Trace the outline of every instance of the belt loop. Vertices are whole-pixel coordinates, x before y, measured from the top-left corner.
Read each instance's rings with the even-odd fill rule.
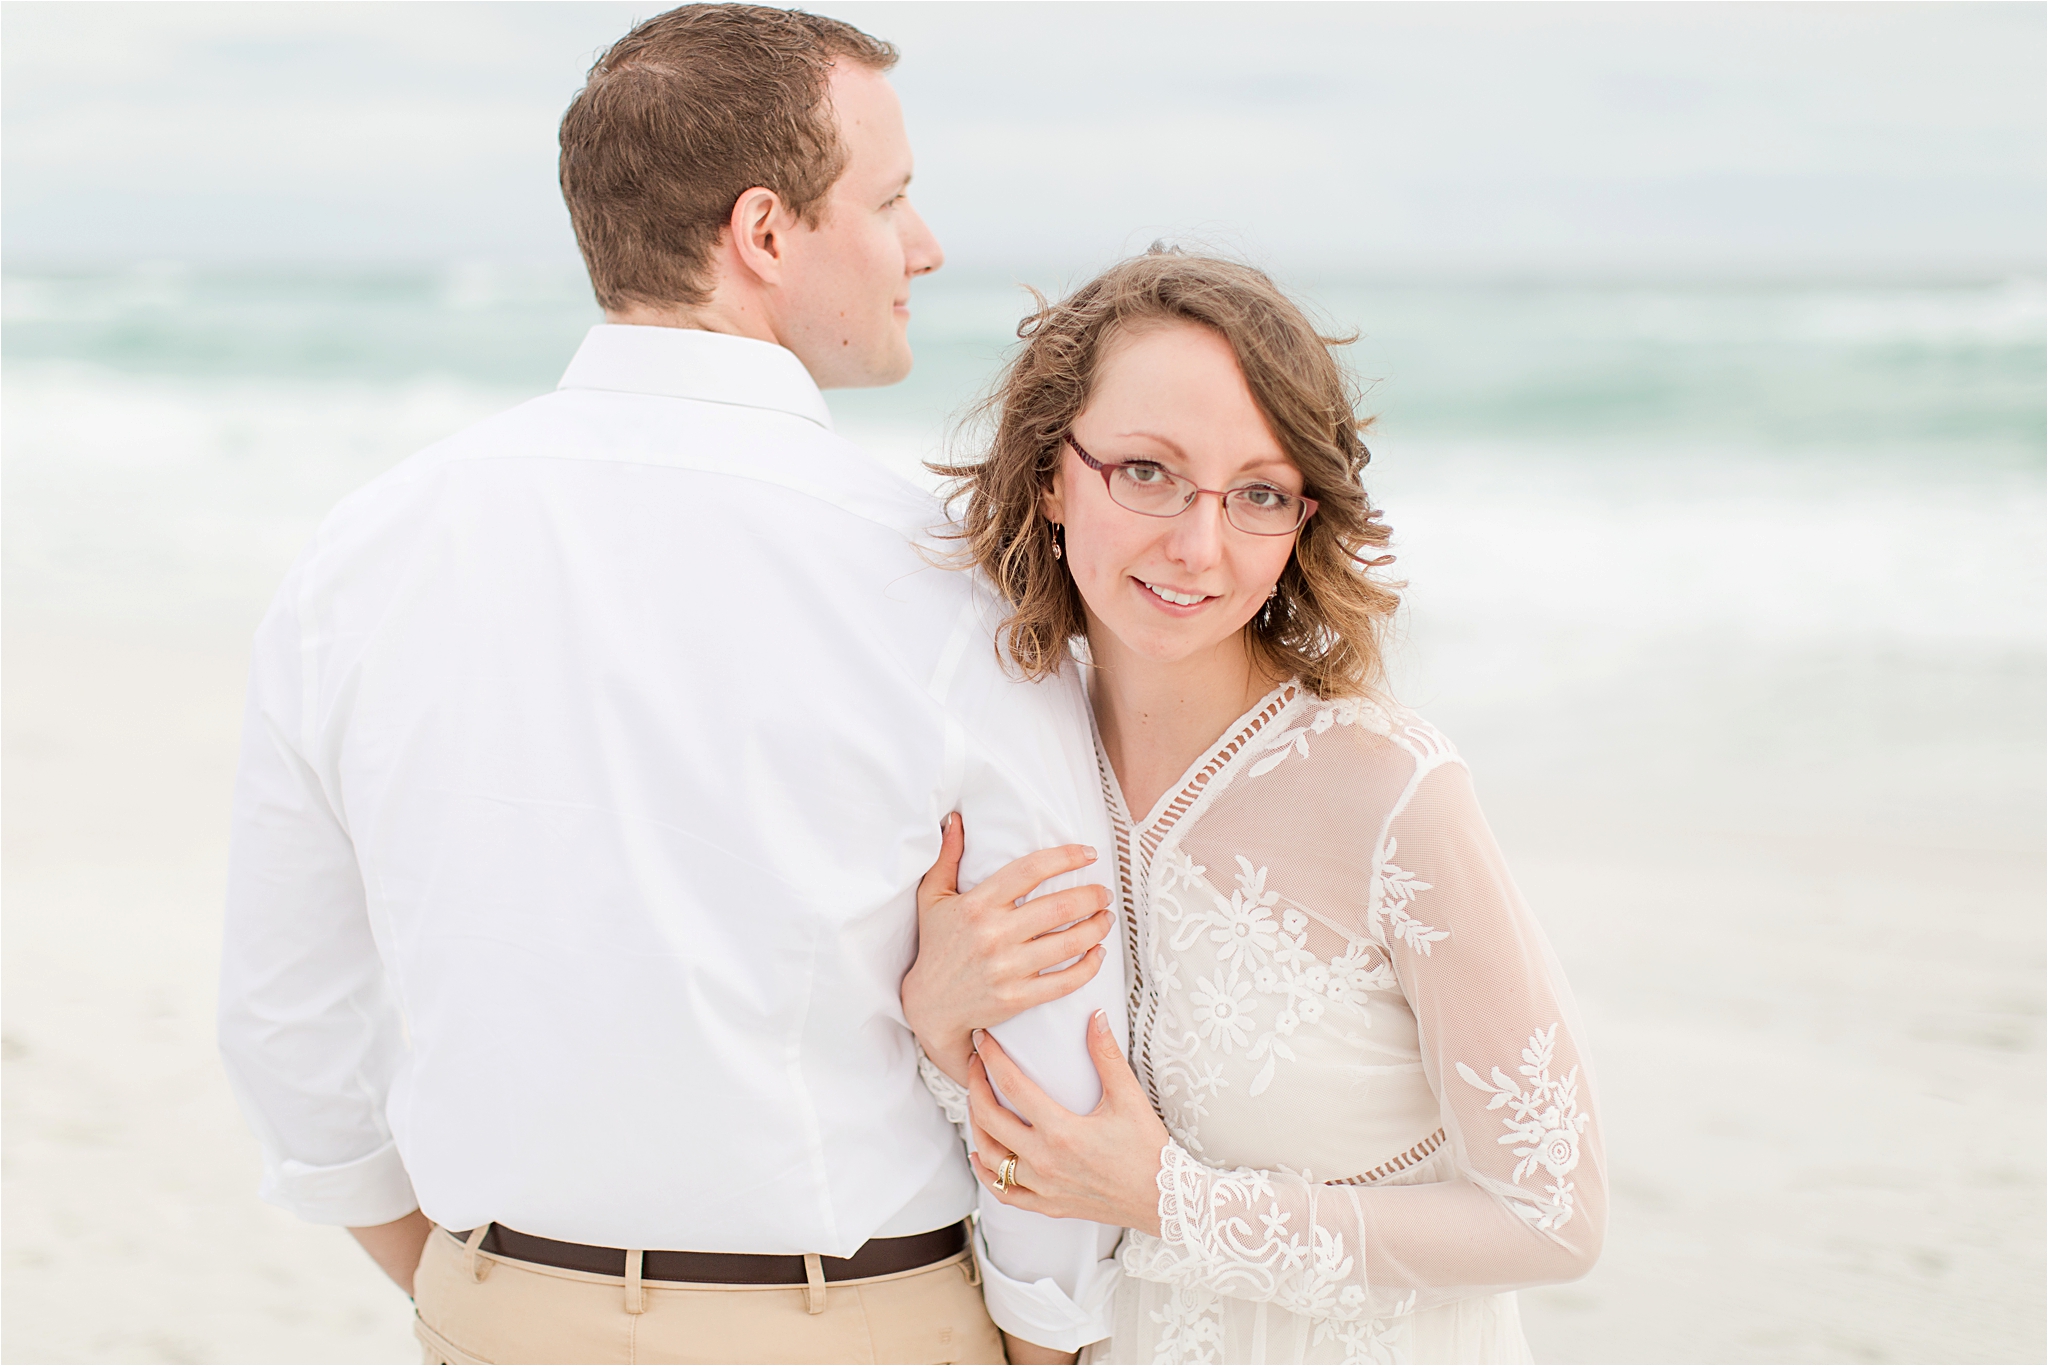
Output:
[[[625,1255],[625,1311],[629,1314],[637,1315],[644,1312],[645,1304],[642,1276],[643,1250],[629,1249]]]
[[[969,1214],[962,1222],[965,1226],[967,1259],[962,1268],[970,1287],[981,1287],[984,1277],[979,1262],[978,1211]]]
[[[817,1315],[825,1312],[827,1291],[820,1255],[808,1252],[804,1257],[806,1277],[806,1305],[808,1314]]]
[[[491,1223],[486,1221],[475,1228],[469,1235],[465,1243],[464,1266],[473,1281],[479,1283],[485,1280],[496,1263],[488,1255],[480,1255],[480,1247],[491,1227]]]

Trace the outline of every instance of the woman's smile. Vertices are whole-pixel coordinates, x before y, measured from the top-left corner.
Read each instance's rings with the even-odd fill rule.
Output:
[[[1196,591],[1177,589],[1160,582],[1144,580],[1133,576],[1131,581],[1146,590],[1158,607],[1177,617],[1193,615],[1206,604],[1217,600],[1216,595],[1204,594]]]

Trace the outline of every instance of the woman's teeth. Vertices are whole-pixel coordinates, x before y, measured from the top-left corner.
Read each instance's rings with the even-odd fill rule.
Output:
[[[1152,584],[1146,583],[1148,589],[1163,600],[1173,604],[1187,606],[1196,604],[1204,600],[1206,595],[1198,594],[1181,593]]]

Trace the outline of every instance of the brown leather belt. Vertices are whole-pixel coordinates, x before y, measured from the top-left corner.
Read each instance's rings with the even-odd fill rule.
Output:
[[[805,1285],[807,1280],[804,1256],[647,1250],[641,1255],[643,1280],[736,1285]],[[912,1270],[946,1260],[968,1248],[968,1226],[965,1220],[949,1227],[904,1237],[870,1239],[849,1258],[819,1257],[826,1282],[857,1280]],[[601,1275],[623,1277],[626,1272],[626,1250],[551,1240],[492,1224],[480,1245],[480,1251],[514,1260]],[[452,1233],[466,1243],[474,1230]]]

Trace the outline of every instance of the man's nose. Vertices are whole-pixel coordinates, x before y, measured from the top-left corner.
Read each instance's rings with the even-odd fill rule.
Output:
[[[915,209],[907,205],[909,222],[905,245],[907,275],[914,276],[931,273],[944,264],[944,252],[938,240]]]

